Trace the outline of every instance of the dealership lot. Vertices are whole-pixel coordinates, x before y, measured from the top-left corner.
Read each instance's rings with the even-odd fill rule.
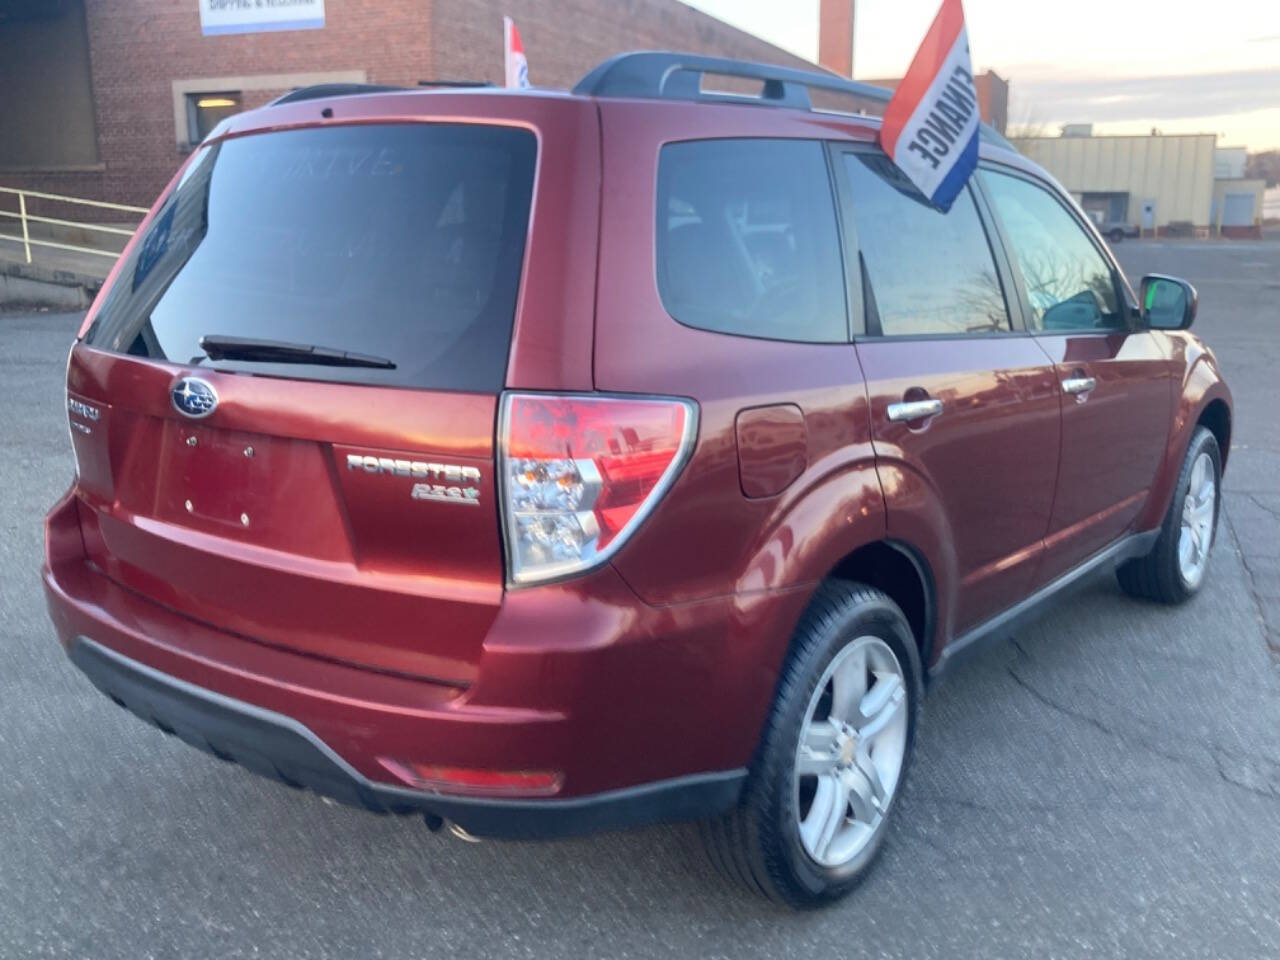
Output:
[[[1109,578],[1055,608],[1046,619],[963,666],[928,700],[915,766],[885,858],[858,894],[828,911],[790,915],[738,894],[704,866],[692,828],[660,828],[559,843],[473,845],[427,831],[414,819],[383,818],[335,807],[219,763],[141,724],[103,698],[64,660],[46,620],[39,583],[42,514],[67,485],[72,469],[62,407],[65,354],[78,317],[0,313],[0,487],[0,639],[6,659],[0,687],[0,957],[550,957],[771,956],[814,951],[830,956],[1263,956],[1280,954],[1280,417],[1280,240],[1236,243],[1123,243],[1117,250],[1133,281],[1149,270],[1185,276],[1201,289],[1199,331],[1214,347],[1236,395],[1237,425],[1226,481],[1225,513],[1208,586],[1191,605],[1174,611],[1127,600]]]

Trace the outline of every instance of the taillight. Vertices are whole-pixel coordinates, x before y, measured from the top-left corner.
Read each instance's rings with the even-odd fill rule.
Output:
[[[653,399],[590,395],[506,394],[503,405],[501,474],[509,577],[511,584],[526,584],[575,574],[603,562],[625,542],[675,479],[690,454],[696,432],[696,407],[688,400],[669,398]]]

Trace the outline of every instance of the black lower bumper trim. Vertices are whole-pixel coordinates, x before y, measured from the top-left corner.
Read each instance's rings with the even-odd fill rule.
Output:
[[[382,813],[429,813],[454,822],[476,837],[541,838],[572,835],[708,816],[728,810],[736,803],[747,772],[741,769],[682,777],[583,797],[533,800],[456,797],[432,794],[370,781],[342,759],[306,726],[287,716],[195,686],[126,657],[90,639],[80,636],[69,646],[68,657],[103,693],[141,718],[197,748],[294,787],[306,788],[343,803]]]

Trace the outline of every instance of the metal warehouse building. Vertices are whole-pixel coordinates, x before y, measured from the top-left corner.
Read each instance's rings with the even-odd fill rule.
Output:
[[[1021,152],[1050,171],[1073,194],[1104,233],[1140,232],[1144,235],[1260,236],[1264,181],[1243,179],[1243,155],[1238,148],[1218,149],[1216,134],[1124,136],[1094,136],[1085,125],[1064,127],[1064,136],[1015,139],[1014,143]]]

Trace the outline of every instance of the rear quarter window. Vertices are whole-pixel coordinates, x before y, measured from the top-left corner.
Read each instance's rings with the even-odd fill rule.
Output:
[[[846,342],[848,335],[845,283],[832,189],[823,146],[815,141],[741,139],[673,143],[664,147],[660,154],[656,249],[659,291],[666,311],[681,324],[715,332],[772,339],[812,342]]]
[[[535,136],[521,129],[465,124],[398,124],[311,128],[234,138],[203,148],[129,256],[89,332],[88,343],[97,348],[184,364],[275,376],[467,391],[496,391],[503,385],[529,217],[536,151]],[[199,343],[203,336],[273,340],[385,358],[395,367],[375,368],[208,358]]]

